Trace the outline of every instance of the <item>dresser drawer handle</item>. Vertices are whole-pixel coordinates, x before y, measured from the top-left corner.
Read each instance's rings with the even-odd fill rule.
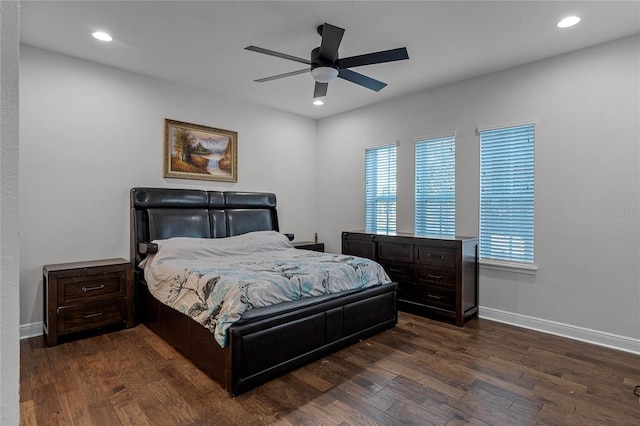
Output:
[[[104,289],[106,285],[102,284],[100,286],[94,287],[82,287],[82,291],[85,292],[91,291]]]
[[[442,275],[438,275],[428,274],[428,278],[434,279],[436,280],[440,280],[442,279]]]
[[[104,312],[99,312],[99,313],[87,315],[84,316],[85,319],[88,319],[101,316],[104,315]]]
[[[428,252],[427,257],[428,257],[432,258],[430,257],[438,258],[440,260],[444,260],[444,256],[440,255],[433,255],[429,253]]]
[[[401,273],[403,271],[400,269],[393,268],[389,268],[387,269],[391,272],[397,273]]]
[[[403,255],[406,253],[399,251],[392,251],[391,254],[396,255]]]
[[[435,299],[440,300],[438,299],[443,299],[443,296],[439,296],[431,294],[427,294],[427,298],[428,297],[432,299]]]

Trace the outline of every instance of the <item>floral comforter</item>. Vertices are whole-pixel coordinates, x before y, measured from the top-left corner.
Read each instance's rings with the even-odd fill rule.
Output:
[[[161,302],[187,315],[212,331],[217,342],[224,348],[226,341],[226,330],[248,310],[303,298],[329,294],[391,282],[383,268],[372,260],[353,256],[324,253],[295,249],[285,236],[275,231],[260,231],[229,238],[215,239],[189,238],[176,238],[153,241],[159,245],[158,252],[141,261],[149,291]]]

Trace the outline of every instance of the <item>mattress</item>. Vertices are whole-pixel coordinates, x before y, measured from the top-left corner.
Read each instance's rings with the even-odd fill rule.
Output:
[[[152,241],[158,245],[158,252],[150,255],[140,263],[150,292],[159,301],[187,315],[210,330],[220,346],[225,347],[227,329],[242,318],[243,314],[254,309],[297,300],[347,292],[392,282],[380,265],[369,259],[352,256],[295,249],[286,236],[274,231],[259,231],[232,237],[215,239],[203,238],[174,238]]]

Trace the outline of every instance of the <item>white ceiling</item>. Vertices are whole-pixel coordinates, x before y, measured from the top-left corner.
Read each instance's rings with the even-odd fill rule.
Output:
[[[413,93],[635,34],[640,33],[640,1],[256,1],[21,1],[21,42],[30,45],[206,90],[215,94],[236,98],[313,118],[321,118]],[[255,79],[302,69],[302,64],[243,50],[246,46],[253,45],[304,58],[321,42],[315,27],[325,22],[346,29],[340,49],[340,58],[406,46],[410,60],[360,67],[353,70],[389,84],[377,93],[340,79],[330,83],[325,105],[318,107],[311,105],[314,83],[309,73],[257,84]],[[577,26],[562,30],[555,25],[563,17],[576,14],[583,19]],[[99,42],[90,36],[96,30],[108,31],[115,39],[110,43]]]

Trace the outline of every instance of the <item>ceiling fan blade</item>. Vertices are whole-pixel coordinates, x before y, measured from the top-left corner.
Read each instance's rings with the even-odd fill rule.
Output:
[[[328,87],[328,83],[324,83],[316,82],[315,85],[313,99],[318,98],[326,96]]]
[[[408,53],[405,47],[378,52],[338,59],[335,63],[339,68],[348,68],[368,65],[402,60],[409,59]]]
[[[384,88],[387,84],[353,71],[346,69],[340,69],[339,72],[338,77],[362,86],[377,92]]]
[[[257,82],[266,82],[291,76],[293,76],[301,74],[307,73],[311,70],[308,68],[304,69],[291,72],[281,74],[269,77],[259,79],[253,81]]]
[[[262,48],[255,46],[249,46],[244,49],[251,51],[289,60],[299,62],[304,64],[311,65],[311,61],[306,59],[293,56]]]
[[[345,30],[341,28],[325,23],[322,27],[322,39],[319,54],[320,59],[333,63],[338,55],[338,50]]]

